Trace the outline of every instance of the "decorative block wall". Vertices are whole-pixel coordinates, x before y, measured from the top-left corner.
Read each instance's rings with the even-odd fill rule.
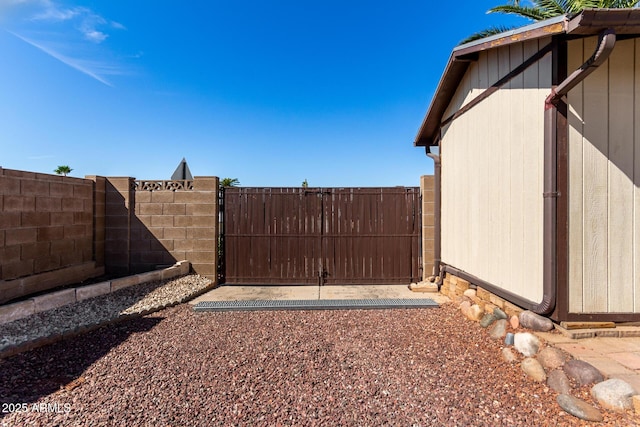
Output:
[[[195,273],[217,280],[218,188],[219,181],[217,177],[195,177],[193,181],[146,181],[128,178],[107,178],[105,198],[106,202],[105,229],[105,258],[107,272],[117,274],[134,273],[151,270],[163,266],[172,264],[180,260],[189,260]]]

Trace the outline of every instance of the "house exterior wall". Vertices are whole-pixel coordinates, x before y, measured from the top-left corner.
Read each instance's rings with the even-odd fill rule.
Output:
[[[618,40],[609,60],[569,93],[568,135],[569,147],[569,313],[640,313],[640,65],[637,60],[640,56],[640,39]],[[570,41],[568,45],[568,70],[576,69],[590,57],[596,47],[597,36],[585,39]]]
[[[543,268],[543,125],[544,101],[550,90],[552,70],[551,53],[547,55],[482,102],[444,128],[441,142],[442,178],[442,261],[487,282],[534,302],[540,302],[543,296],[542,272]],[[471,64],[444,117],[448,117],[549,43],[549,38],[518,43],[479,53],[479,59]]]

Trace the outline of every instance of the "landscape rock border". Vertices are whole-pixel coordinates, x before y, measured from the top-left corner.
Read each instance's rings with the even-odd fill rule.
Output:
[[[186,302],[212,289],[217,283],[207,278],[192,274],[170,279],[146,282],[138,285],[121,288],[113,292],[34,314],[5,324],[0,324],[0,360],[5,358],[43,346],[81,335],[109,324],[117,323],[150,314],[160,310]]]
[[[166,268],[88,285],[69,288],[37,296],[21,301],[0,306],[0,325],[28,317],[32,315],[61,307],[88,299],[107,294],[132,286],[149,282],[169,279],[188,274],[191,266],[190,261],[184,260]]]
[[[606,379],[601,372],[587,362],[573,359],[570,355],[554,347],[549,346],[530,331],[546,332],[554,328],[551,320],[530,311],[521,311],[517,314],[512,314],[511,318],[500,308],[490,303],[482,306],[479,302],[474,289],[465,289],[462,296],[452,295],[454,302],[465,317],[487,330],[488,338],[496,340],[503,340],[502,357],[506,363],[520,363],[522,369],[532,381],[545,382],[548,387],[558,393],[557,402],[562,410],[580,419],[588,421],[601,421],[603,417],[600,409],[570,394],[583,386],[590,386],[593,399],[604,409],[622,412],[636,408],[640,395],[631,385],[620,379]]]

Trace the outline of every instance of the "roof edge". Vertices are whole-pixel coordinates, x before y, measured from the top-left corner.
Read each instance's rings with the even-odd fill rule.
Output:
[[[414,140],[414,146],[424,146],[435,145],[441,117],[448,106],[460,81],[464,75],[471,61],[470,57],[474,54],[485,50],[533,39],[565,33],[568,21],[568,15],[563,15],[546,20],[464,44],[454,47],[444,72],[434,94],[433,98],[418,132]]]

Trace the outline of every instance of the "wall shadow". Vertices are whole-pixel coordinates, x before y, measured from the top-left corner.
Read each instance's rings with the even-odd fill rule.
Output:
[[[57,391],[62,387],[73,385],[74,381],[81,385],[83,372],[134,333],[149,331],[164,319],[141,317],[109,325],[81,335],[16,355],[0,361],[0,377],[4,379],[0,383],[0,404],[30,404]],[[0,412],[0,420],[8,414]]]

